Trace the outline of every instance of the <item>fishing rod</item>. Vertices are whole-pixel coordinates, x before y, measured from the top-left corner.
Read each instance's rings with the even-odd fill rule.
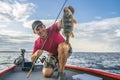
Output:
[[[29,78],[32,71],[35,63],[39,57],[36,57],[28,73],[27,74],[27,78]],[[64,4],[63,4],[61,9],[54,23],[55,24],[58,18],[64,7],[67,1],[68,0],[65,0]],[[48,38],[48,35],[44,42],[42,47],[41,50],[43,49]],[[52,31],[48,34],[50,35]]]
[[[68,0],[65,0],[64,4],[63,4],[59,13],[58,14],[54,23],[55,24],[62,11],[67,1]]]
[[[38,57],[36,57],[35,60],[34,60],[32,65],[28,73],[27,74],[27,78],[29,78],[34,66],[35,62],[37,61]],[[41,47],[41,51],[43,49],[46,42],[47,40],[46,38],[45,41],[43,44],[42,49]]]

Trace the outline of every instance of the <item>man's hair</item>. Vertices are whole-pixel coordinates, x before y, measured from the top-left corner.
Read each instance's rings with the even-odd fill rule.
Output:
[[[73,15],[75,11],[73,7],[72,6],[68,6],[68,7],[71,11]]]

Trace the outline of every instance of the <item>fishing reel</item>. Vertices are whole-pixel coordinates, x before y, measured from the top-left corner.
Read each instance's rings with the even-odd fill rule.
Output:
[[[23,57],[26,51],[25,49],[21,49],[21,54]]]
[[[23,64],[25,60],[24,57],[25,53],[25,49],[21,49],[21,53],[20,56],[15,59],[14,62],[15,65],[22,65]]]
[[[35,63],[40,63],[38,62],[44,63],[45,59],[46,61],[46,56],[42,56],[40,59],[39,56],[36,60]],[[38,60],[39,58],[39,61],[36,61]]]
[[[44,63],[45,59],[46,61],[46,56],[42,56],[41,58],[37,58],[39,59],[41,63]]]

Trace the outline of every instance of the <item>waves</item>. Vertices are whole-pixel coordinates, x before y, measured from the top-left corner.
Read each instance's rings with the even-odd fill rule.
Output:
[[[71,57],[69,58],[67,63],[71,65],[78,65],[76,66],[91,68],[98,69],[106,71],[113,73],[120,74],[120,62],[119,64],[120,60],[120,53],[92,53],[86,52],[88,53],[82,52],[84,53],[79,52],[77,53],[73,53]]]
[[[88,53],[84,52],[74,52],[68,59],[67,64],[78,66],[82,67],[91,68],[102,70],[113,73],[118,74],[120,75],[120,53],[98,53],[86,52]],[[14,61],[14,59],[18,57],[20,54],[19,52],[10,53],[8,52],[0,52],[0,70],[4,69],[5,67],[9,67],[9,65],[11,65]],[[29,59],[30,61],[30,52],[26,52],[28,53],[25,53],[25,57]]]

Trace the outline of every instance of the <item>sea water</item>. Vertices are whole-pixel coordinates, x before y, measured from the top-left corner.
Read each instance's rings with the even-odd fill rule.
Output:
[[[90,68],[102,70],[112,73],[114,73],[120,75],[120,53],[116,52],[117,53],[109,52],[110,53],[106,52],[102,53],[104,52],[73,52],[71,56],[68,58],[67,63],[67,64],[72,65],[83,67],[88,68]],[[1,51],[0,54],[0,71],[6,69],[4,68],[10,67],[13,63],[16,57],[17,58],[19,55],[20,57],[20,52],[18,51]],[[25,53],[25,58],[29,59],[30,60],[31,51],[29,51]],[[46,52],[45,55],[47,54]],[[44,56],[44,53],[43,54]]]

